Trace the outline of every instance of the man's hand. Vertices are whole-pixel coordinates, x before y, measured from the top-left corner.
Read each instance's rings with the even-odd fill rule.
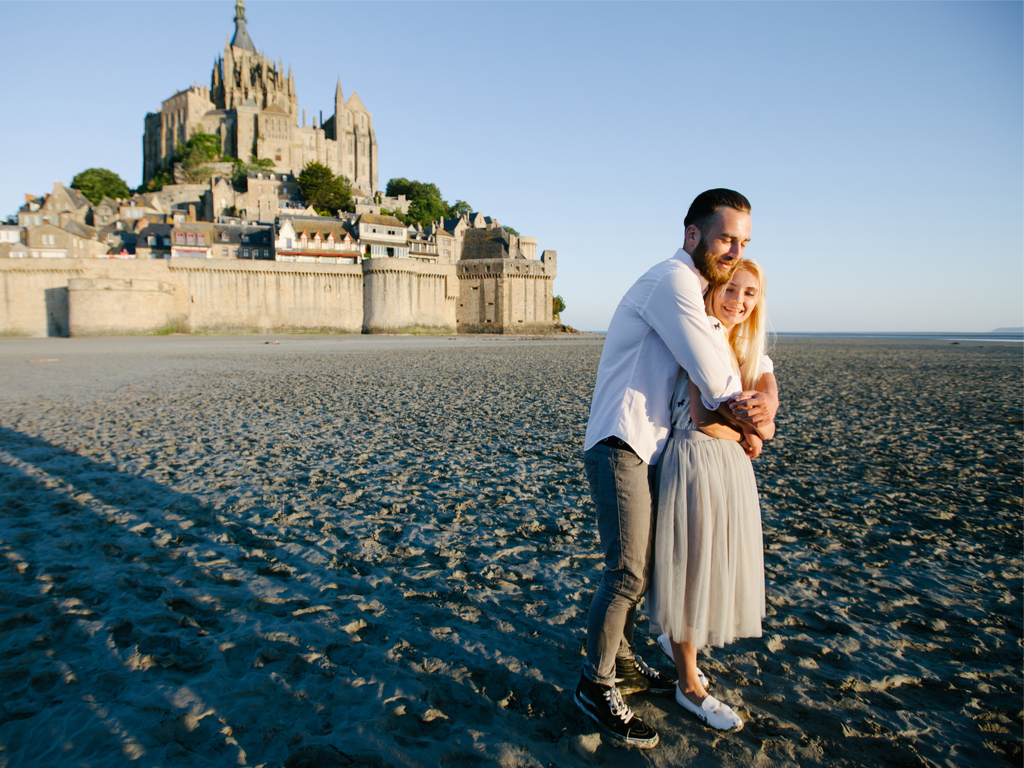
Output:
[[[761,454],[763,446],[763,442],[759,436],[752,432],[745,432],[740,444],[746,454],[751,460],[755,459]]]
[[[741,393],[729,401],[729,406],[735,419],[742,424],[746,424],[756,427],[763,427],[774,422],[779,403],[777,393],[772,392],[746,391]]]

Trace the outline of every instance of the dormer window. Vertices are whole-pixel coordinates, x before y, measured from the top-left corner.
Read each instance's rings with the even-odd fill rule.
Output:
[[[229,240],[229,236],[227,232],[223,231],[221,234],[220,238],[221,242],[228,242]]]

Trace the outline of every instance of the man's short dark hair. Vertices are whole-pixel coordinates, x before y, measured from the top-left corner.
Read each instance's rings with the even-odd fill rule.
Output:
[[[721,188],[706,191],[697,196],[692,203],[684,220],[684,227],[696,226],[703,235],[707,230],[708,226],[721,207],[730,207],[742,212],[749,213],[751,209],[750,203],[745,196],[733,190]]]

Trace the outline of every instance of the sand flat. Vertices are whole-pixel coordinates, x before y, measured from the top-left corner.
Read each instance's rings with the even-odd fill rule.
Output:
[[[1019,345],[785,340],[774,351],[783,397],[778,436],[756,465],[763,506],[769,607],[764,636],[715,650],[703,662],[716,694],[739,709],[748,724],[740,734],[722,737],[706,729],[669,701],[637,695],[630,703],[661,732],[662,745],[646,753],[611,747],[573,707],[587,608],[602,567],[580,455],[601,338],[241,337],[0,340],[0,735],[0,766],[101,765],[259,766],[908,765],[1020,764],[1022,721],[1021,353]],[[641,621],[640,646],[646,659],[662,662]]]

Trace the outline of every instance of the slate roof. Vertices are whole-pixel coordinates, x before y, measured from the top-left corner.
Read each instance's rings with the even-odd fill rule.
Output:
[[[215,233],[214,244],[221,244],[265,246],[272,246],[274,240],[272,228],[268,226],[232,225],[214,224]],[[223,239],[226,234],[228,239]]]
[[[405,229],[406,225],[393,216],[388,215],[362,214],[358,222],[379,225],[392,226]]]
[[[462,253],[461,258],[465,260],[478,259],[521,259],[526,258],[520,253],[518,248],[510,248],[510,241],[509,236],[501,227],[490,229],[469,229],[464,234]]]

